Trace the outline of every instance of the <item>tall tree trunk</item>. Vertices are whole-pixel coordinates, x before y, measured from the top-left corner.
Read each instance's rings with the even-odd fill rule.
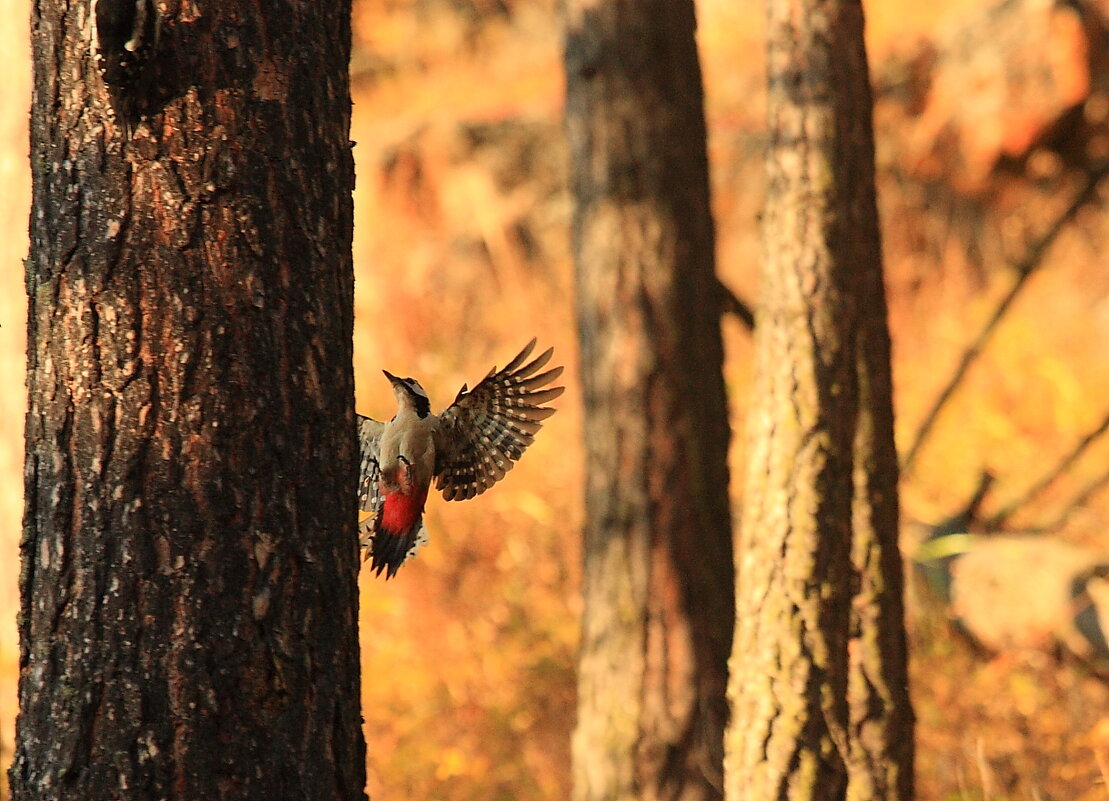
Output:
[[[769,184],[764,233],[763,300],[756,329],[757,373],[748,435],[751,442],[738,568],[737,627],[729,680],[734,713],[728,735],[727,793],[730,800],[907,798],[911,790],[911,712],[908,705],[897,529],[897,476],[890,393],[889,354],[874,185],[871,107],[861,9],[858,0],[768,0]]]
[[[29,300],[26,492],[21,581],[20,713],[11,782],[16,799],[363,799],[364,777],[357,638],[356,453],[353,414],[352,337],[353,301],[348,2],[221,3],[43,0],[34,5],[31,252],[25,272]]]
[[[571,0],[567,4],[567,124],[572,156],[572,189],[576,204],[573,229],[584,394],[587,473],[583,637],[579,669],[579,722],[573,741],[575,801],[630,799],[717,799],[722,797],[722,740],[726,717],[726,667],[734,615],[731,531],[726,457],[729,438],[709,196],[704,120],[693,3],[689,0]]]
[[[730,684],[734,715],[728,735],[727,792],[729,799],[907,799],[912,797],[913,749],[902,600],[902,570],[898,545],[897,459],[894,445],[889,348],[874,181],[872,114],[861,5],[853,0],[796,3],[769,0],[770,184],[766,216],[763,303],[756,338],[759,364],[749,434],[752,440],[739,560],[738,618]]]

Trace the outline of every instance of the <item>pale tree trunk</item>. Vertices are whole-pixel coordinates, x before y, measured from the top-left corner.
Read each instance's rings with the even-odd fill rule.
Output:
[[[364,769],[357,634],[356,453],[353,416],[350,107],[348,82],[349,2],[225,3],[42,0],[34,6],[31,253],[27,263],[29,404],[26,427],[26,505],[21,549],[20,704],[11,788],[15,801],[126,799],[363,799]],[[126,50],[142,62],[126,76],[111,72],[136,15],[149,14]],[[106,76],[93,58],[104,51]]]
[[[871,108],[859,2],[768,1],[769,156],[760,311],[755,333],[757,370],[748,429],[749,458],[738,568],[737,627],[731,662],[732,719],[727,737],[727,797],[732,801],[909,798],[912,778],[911,711],[908,704],[897,529],[897,479],[890,400],[889,351],[874,192]]]
[[[575,256],[584,399],[587,474],[582,648],[579,667],[579,722],[573,740],[574,800],[721,799],[726,672],[734,610],[727,458],[729,431],[721,368],[722,356],[702,98],[693,5],[689,0],[570,0],[567,4],[567,127],[571,145]]]

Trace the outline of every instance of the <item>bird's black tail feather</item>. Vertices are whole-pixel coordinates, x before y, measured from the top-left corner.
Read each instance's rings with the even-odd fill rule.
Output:
[[[422,515],[408,532],[398,535],[379,529],[373,536],[370,546],[370,568],[377,576],[385,571],[387,580],[392,578],[403,563],[414,554],[423,541],[420,536],[423,530]]]

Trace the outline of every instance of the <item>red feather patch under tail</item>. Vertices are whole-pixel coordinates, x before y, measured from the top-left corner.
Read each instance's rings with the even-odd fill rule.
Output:
[[[374,524],[374,535],[370,551],[371,568],[378,576],[384,569],[387,579],[392,578],[413,550],[422,526],[422,514],[428,492],[426,487],[412,487],[410,493],[398,490],[387,494]]]

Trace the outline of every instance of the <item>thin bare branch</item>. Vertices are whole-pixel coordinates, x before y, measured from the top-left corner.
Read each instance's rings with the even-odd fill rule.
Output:
[[[717,284],[721,313],[729,313],[735,315],[741,324],[750,332],[754,331],[755,323],[755,316],[751,306],[741,299],[726,285],[717,278]]]
[[[1013,515],[1025,508],[1035,500],[1049,487],[1072,467],[1092,444],[1102,437],[1109,429],[1109,411],[1101,422],[1081,439],[1071,451],[1062,458],[1056,466],[1042,477],[1020,497],[1013,500],[996,513],[982,523],[987,530],[1001,529]]]
[[[1109,470],[1105,472],[1085,485],[1063,509],[1057,517],[1046,525],[1042,530],[1046,532],[1056,531],[1062,528],[1074,511],[1082,507],[1096,494],[1109,484]]]
[[[913,466],[922,446],[931,432],[940,414],[963,380],[969,369],[981,353],[1000,322],[1027,283],[1028,279],[1043,265],[1046,254],[1060,233],[1093,197],[1099,184],[1109,172],[1109,163],[1105,163],[1090,173],[1086,184],[1067,207],[1029,249],[1022,260],[1014,265],[1016,279],[1006,294],[998,303],[990,317],[974,339],[966,347],[954,371],[920,424],[915,437],[902,462],[902,474],[907,474]]]

